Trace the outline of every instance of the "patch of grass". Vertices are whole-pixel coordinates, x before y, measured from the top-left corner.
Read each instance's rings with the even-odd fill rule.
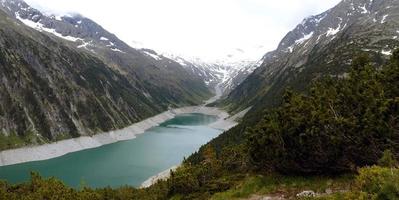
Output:
[[[217,193],[212,198],[213,200],[236,199],[248,198],[253,195],[264,195],[279,196],[283,195],[286,197],[295,197],[296,194],[301,192],[305,190],[310,190],[314,191],[318,193],[324,193],[327,189],[331,191],[337,191],[347,189],[350,185],[354,178],[354,177],[350,175],[332,178],[330,177],[303,177],[283,176],[275,175],[269,176],[255,175],[253,176],[249,176],[240,183],[235,187],[225,192]]]
[[[46,141],[40,140],[33,132],[29,131],[23,136],[19,136],[15,133],[10,133],[7,137],[5,133],[0,133],[0,151],[5,150],[18,148],[33,144],[42,144],[46,142],[48,141]]]
[[[5,136],[4,134],[0,134],[0,150],[2,150],[16,148],[25,144],[25,143],[24,139],[21,138],[14,134],[12,134],[9,136]]]
[[[375,166],[370,167],[366,167],[359,170],[359,175],[357,176],[353,186],[350,191],[344,193],[338,194],[334,194],[327,196],[323,196],[314,199],[323,200],[337,200],[341,199],[356,200],[366,200],[370,199],[375,200],[395,200],[399,199],[399,169],[395,168],[390,168]]]

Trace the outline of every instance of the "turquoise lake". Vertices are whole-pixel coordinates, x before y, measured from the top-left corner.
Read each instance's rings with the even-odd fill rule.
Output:
[[[196,151],[204,144],[219,135],[222,131],[207,127],[210,123],[215,122],[217,117],[199,114],[184,114],[176,117],[139,135],[135,139],[116,143],[92,149],[77,152],[49,160],[33,162],[8,166],[0,167],[0,178],[8,181],[12,183],[20,183],[29,180],[31,171],[39,172],[42,177],[56,177],[68,185],[77,188],[83,185],[94,187],[116,187],[125,185],[134,186],[138,186],[150,177],[168,169],[181,163],[184,157],[187,157]]]

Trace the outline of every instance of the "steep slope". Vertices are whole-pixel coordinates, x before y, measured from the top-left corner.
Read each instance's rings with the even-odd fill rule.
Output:
[[[262,65],[228,96],[224,103],[231,111],[238,111],[253,105],[258,109],[275,105],[279,103],[282,92],[287,86],[301,90],[305,89],[311,81],[323,75],[344,76],[353,56],[361,52],[370,54],[374,62],[383,62],[395,47],[399,46],[399,2],[394,0],[344,0],[333,8],[321,14],[307,18],[293,30],[286,35],[276,50],[268,53],[264,56]]]
[[[62,16],[46,15],[31,7],[22,0],[2,0],[0,6],[6,12],[11,16],[19,20],[25,24],[41,32],[63,40],[65,44],[87,52],[101,59],[107,64],[126,76],[130,83],[134,85],[138,84],[137,81],[143,83],[139,86],[153,102],[157,104],[161,104],[164,108],[171,106],[180,106],[186,104],[196,104],[200,103],[205,99],[212,95],[201,78],[186,71],[184,68],[174,61],[158,55],[153,50],[140,50],[132,48],[112,34],[93,21],[78,14]]]
[[[0,90],[0,126],[4,135],[17,135],[23,137],[27,143],[36,143],[68,137],[93,134],[97,132],[120,128],[161,111],[162,107],[153,105],[138,87],[131,85],[123,75],[107,66],[100,60],[90,55],[75,50],[66,46],[61,42],[52,39],[45,35],[25,27],[20,23],[6,16],[4,12],[0,11],[0,75],[1,79]]]
[[[74,36],[63,36],[50,31],[37,31],[26,26],[12,16],[0,10],[0,139],[0,149],[6,149],[33,144],[39,144],[84,135],[91,135],[101,132],[121,128],[175,106],[198,104],[211,95],[202,80],[191,77],[189,73],[178,64],[168,59],[156,60],[150,56],[144,55],[143,51],[137,51],[128,47],[124,50],[133,52],[129,54],[111,50],[103,50],[104,54],[96,52],[97,48],[93,52],[80,49],[75,46],[76,42],[67,40]],[[120,53],[121,62],[130,61],[137,61],[137,65],[112,64],[111,57],[106,57],[106,52]],[[154,55],[151,51],[148,55]]]

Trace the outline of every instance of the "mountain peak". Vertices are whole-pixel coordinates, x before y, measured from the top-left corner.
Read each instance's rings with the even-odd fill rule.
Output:
[[[262,65],[242,84],[230,94],[227,101],[238,102],[235,109],[245,108],[257,101],[268,102],[265,104],[273,104],[278,96],[286,86],[290,86],[294,88],[301,89],[305,82],[309,82],[318,77],[328,74],[332,76],[343,76],[355,55],[361,52],[367,52],[377,61],[383,60],[393,53],[391,51],[399,46],[399,17],[397,14],[399,11],[399,1],[395,0],[343,0],[336,6],[318,15],[307,17],[283,38],[276,50],[268,53],[264,56]],[[245,97],[250,98],[247,96],[251,96],[252,102],[245,101]],[[263,88],[268,88],[266,92]]]

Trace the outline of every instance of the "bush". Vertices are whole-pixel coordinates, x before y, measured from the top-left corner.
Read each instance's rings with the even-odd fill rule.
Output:
[[[254,128],[248,131],[248,137],[247,146],[252,163],[260,170],[267,170],[272,169],[284,174],[334,174],[348,172],[356,172],[357,167],[376,165],[385,149],[391,149],[393,153],[398,152],[399,134],[399,85],[397,81],[398,73],[394,69],[399,69],[399,56],[394,56],[389,65],[383,67],[381,71],[372,66],[368,61],[367,57],[362,56],[355,60],[349,77],[342,79],[325,78],[321,81],[315,82],[307,94],[301,94],[288,90],[284,95],[282,105],[274,110],[270,110]],[[399,55],[399,51],[395,51],[394,55]]]
[[[367,193],[373,199],[399,199],[399,169],[381,168],[383,167],[374,166],[372,167],[368,167],[360,169],[358,177],[356,178],[356,182],[355,184],[358,189],[363,192]]]
[[[395,157],[391,151],[392,150],[388,150],[384,151],[383,157],[378,161],[379,166],[392,168],[397,166],[398,164],[398,163]]]

